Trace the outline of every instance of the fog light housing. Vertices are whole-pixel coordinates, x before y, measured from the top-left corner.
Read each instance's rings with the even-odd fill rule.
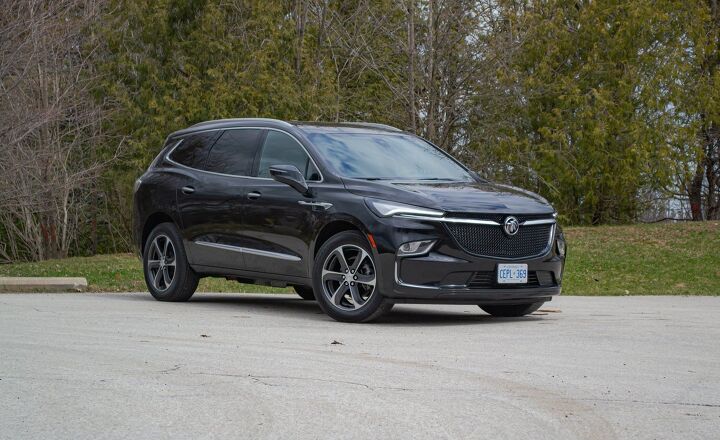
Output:
[[[566,253],[566,243],[564,237],[564,233],[560,232],[557,237],[556,244],[558,256],[559,255],[564,257]]]
[[[420,240],[418,241],[408,242],[401,245],[398,250],[397,254],[404,257],[408,256],[412,256],[423,255],[429,252],[432,247],[435,243],[435,240]]]

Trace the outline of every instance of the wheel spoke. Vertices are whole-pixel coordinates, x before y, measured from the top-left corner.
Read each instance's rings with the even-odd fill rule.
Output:
[[[351,285],[350,288],[351,295],[354,306],[355,309],[359,308],[364,304],[364,300],[362,298],[356,285]]]
[[[357,271],[361,264],[363,260],[369,256],[367,252],[363,249],[360,249],[359,255],[356,259],[353,264],[350,268],[352,270]]]
[[[336,258],[341,267],[342,272],[343,271],[347,271],[349,268],[348,264],[342,251],[342,248],[338,248],[333,251],[333,254]]]
[[[163,290],[160,286],[160,280],[162,276],[162,272],[164,272],[160,269],[158,269],[155,274],[153,279],[153,283],[154,287],[158,290]]]
[[[152,269],[157,268],[160,266],[160,260],[148,260],[148,268]]]
[[[156,255],[158,258],[162,258],[163,256],[162,252],[158,243],[159,237],[153,241],[153,246],[155,249]]]
[[[171,285],[172,279],[170,276],[169,272],[169,268],[167,267],[168,266],[164,267],[162,271],[163,273],[163,277],[166,289],[167,288]]]
[[[372,286],[375,286],[376,282],[376,278],[374,274],[370,275],[360,274],[356,274],[357,278],[356,283]]]
[[[163,257],[167,258],[168,254],[168,249],[170,245],[170,240],[167,238],[165,238],[165,243],[163,251]]]
[[[328,281],[338,281],[342,282],[344,279],[344,274],[339,272],[331,271],[327,270],[323,270],[322,275],[322,279],[323,283],[327,282]]]
[[[342,300],[344,296],[347,291],[348,287],[345,283],[341,283],[332,295],[331,300],[335,305],[340,305]]]

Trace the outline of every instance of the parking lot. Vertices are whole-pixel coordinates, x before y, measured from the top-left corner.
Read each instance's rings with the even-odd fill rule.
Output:
[[[197,294],[190,303],[158,303],[145,293],[129,294],[0,294],[0,438],[375,438],[531,438],[535,439],[614,438],[718,438],[720,419],[720,297],[559,297],[528,318],[493,319],[474,306],[399,305],[378,323],[359,325],[333,322],[313,304],[288,295]]]

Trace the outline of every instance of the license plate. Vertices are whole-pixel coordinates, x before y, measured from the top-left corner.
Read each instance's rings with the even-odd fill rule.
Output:
[[[526,284],[528,281],[528,273],[527,264],[498,264],[497,271],[497,280],[498,284]]]

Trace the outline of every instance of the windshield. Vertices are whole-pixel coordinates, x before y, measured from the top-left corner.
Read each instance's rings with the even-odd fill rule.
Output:
[[[308,138],[339,173],[345,177],[374,180],[431,180],[468,181],[472,180],[470,174],[453,160],[427,142],[414,136],[399,134],[335,133],[310,133]]]

